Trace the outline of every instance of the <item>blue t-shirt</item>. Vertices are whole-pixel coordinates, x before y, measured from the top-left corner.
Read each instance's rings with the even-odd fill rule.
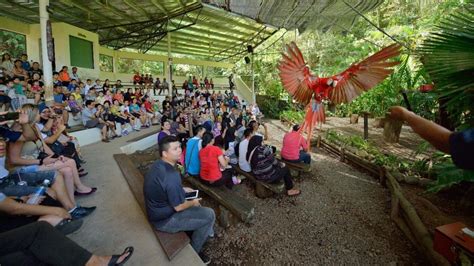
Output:
[[[30,69],[30,63],[27,61],[22,61],[22,68],[27,71],[31,70]]]
[[[157,160],[151,167],[145,177],[143,190],[148,219],[152,223],[159,226],[159,223],[164,221],[171,217],[175,212],[174,208],[185,202],[185,192],[182,186],[180,173],[171,165],[161,160]]]
[[[57,103],[62,104],[64,100],[64,96],[61,92],[60,94],[54,94],[54,102]]]
[[[137,104],[131,104],[130,107],[129,106],[131,112],[139,112],[140,110],[140,106]]]
[[[74,92],[77,86],[77,84],[70,83],[67,88],[69,92]]]
[[[185,164],[186,168],[186,172],[190,174],[191,175],[195,175],[195,176],[199,175],[200,171],[200,165],[199,152],[200,148],[199,146],[201,139],[197,137],[192,137],[194,138],[189,139],[186,145]]]
[[[458,167],[464,169],[470,170],[474,170],[474,128],[473,128],[460,132],[456,132],[452,134],[449,139],[450,145],[450,151],[454,164]]]
[[[8,127],[4,126],[0,126],[0,136],[4,138],[6,142],[16,142],[21,136],[21,132],[18,132],[10,130]]]

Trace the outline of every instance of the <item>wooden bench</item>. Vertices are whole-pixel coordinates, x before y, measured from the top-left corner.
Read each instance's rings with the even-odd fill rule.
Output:
[[[219,203],[219,214],[218,218],[221,226],[226,227],[230,227],[230,219],[229,212],[230,212],[241,221],[245,223],[250,223],[255,215],[255,208],[254,204],[246,199],[239,196],[235,193],[225,187],[212,187],[205,184],[198,180],[198,177],[188,176],[184,179],[193,186],[206,194],[211,197]]]
[[[280,194],[285,192],[284,184],[281,183],[273,184],[268,183],[257,180],[253,175],[253,174],[246,172],[241,169],[236,165],[232,165],[232,166],[238,174],[242,175],[246,177],[246,179],[255,184],[255,192],[258,198],[265,198],[273,196],[275,194]]]
[[[311,172],[311,166],[310,164],[300,163],[290,162],[285,160],[281,158],[281,155],[278,151],[275,155],[275,159],[276,158],[281,162],[285,163],[288,167],[292,176],[298,177],[302,174],[300,173],[307,173]]]
[[[113,154],[114,158],[119,166],[124,176],[138,203],[141,207],[146,216],[146,210],[144,196],[143,194],[144,178],[140,171],[137,169],[129,157],[125,154]],[[156,236],[165,253],[170,261],[187,245],[190,243],[189,238],[185,232],[181,232],[172,234],[156,230],[152,225],[151,225]]]

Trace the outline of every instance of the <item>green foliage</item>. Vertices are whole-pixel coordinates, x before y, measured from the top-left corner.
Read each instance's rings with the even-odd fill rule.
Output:
[[[109,72],[113,72],[113,57],[108,55],[100,54],[99,57],[100,71]]]
[[[456,184],[460,184],[462,182],[474,182],[474,171],[464,170],[457,167],[451,162],[453,161],[449,161],[436,165],[433,170],[437,173],[437,178],[436,182],[429,187],[427,191],[433,193],[435,193],[452,186]]]
[[[275,119],[279,119],[282,112],[289,109],[291,105],[286,101],[281,100],[278,98],[272,96],[264,95],[257,95],[257,103],[262,112],[264,113],[266,117]]]
[[[3,55],[4,53],[8,53],[11,55],[12,59],[15,58],[20,58],[21,54],[26,53],[26,36],[22,34],[17,33],[1,29],[0,30],[0,55]]]
[[[474,74],[474,41],[474,3],[471,7],[456,13],[443,20],[438,27],[438,31],[430,34],[428,38],[418,50],[422,55],[422,60],[429,74],[432,78],[435,84],[435,92],[437,97],[446,99],[445,105],[455,124],[465,128],[474,126]]]
[[[185,76],[187,77],[192,76],[201,77],[202,75],[203,70],[201,66],[186,64],[173,64],[172,67],[174,76]]]
[[[161,61],[149,61],[137,59],[123,58],[119,58],[117,61],[117,72],[122,73],[134,74],[137,70],[141,75],[141,73],[146,74],[151,74],[155,76],[155,77],[159,75],[164,75],[164,63]]]
[[[302,123],[304,119],[305,115],[304,111],[300,111],[292,109],[288,110],[286,110],[280,113],[280,119],[284,119],[288,121],[293,124]]]

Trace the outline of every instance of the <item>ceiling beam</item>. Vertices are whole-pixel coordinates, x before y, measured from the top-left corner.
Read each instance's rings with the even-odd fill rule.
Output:
[[[200,52],[205,53],[209,56],[212,56],[212,54],[209,50],[201,48],[197,48],[190,46],[172,46],[170,51],[174,51],[175,49],[192,51],[195,52]],[[167,44],[163,43],[157,43],[159,44],[155,45],[156,47],[165,48],[167,49]],[[227,55],[231,55],[234,53],[229,52],[225,52],[223,54]]]
[[[234,26],[233,22],[220,21],[216,21],[212,23],[204,21],[202,18],[198,18],[198,23],[197,21],[196,27],[202,30],[206,30],[212,33],[213,32],[217,32],[218,34],[223,31],[229,31],[229,29],[232,29],[231,32],[240,36],[247,36],[252,33],[256,31],[260,30],[260,28],[254,29],[253,28],[249,34],[249,32],[239,31],[232,28]],[[183,18],[183,21],[191,21],[192,19],[196,19],[194,15],[196,14],[191,15],[187,14],[192,18]],[[239,41],[245,40],[243,39],[235,39]],[[223,37],[228,37],[228,35],[224,35]],[[218,30],[219,31],[214,31],[214,29]],[[237,38],[239,37],[234,37]]]
[[[191,40],[191,41],[187,38],[182,37],[176,33],[171,35],[171,41],[172,43],[177,41],[180,42],[191,43],[195,45],[199,45],[204,47],[208,47],[211,46],[217,48],[225,48],[230,47],[228,46],[233,44],[231,43],[227,44],[227,45],[219,42],[211,41],[207,42],[201,39],[193,40]]]
[[[233,37],[232,40],[231,40],[225,37],[209,34],[206,32],[199,31],[193,30],[193,27],[190,27],[185,30],[181,30],[174,33],[173,35],[176,35],[188,39],[189,41],[202,39],[204,37],[208,40],[214,43],[233,44],[235,44],[235,42],[241,40],[235,40]]]
[[[227,34],[223,33],[220,31],[216,31],[209,28],[200,27],[199,24],[199,20],[195,25],[186,29],[187,30],[179,31],[190,35],[194,35],[194,37],[198,38],[202,38],[202,36],[206,36],[208,38],[219,38],[223,41],[227,40],[227,41],[232,43],[244,41],[250,36],[253,32],[246,34],[248,35],[243,35],[235,36],[233,32],[227,32]]]
[[[14,20],[16,20],[30,24],[31,23],[38,23],[38,21],[31,19],[27,19],[27,18],[22,16],[18,16],[18,14],[14,14],[7,11],[4,10],[6,9],[0,9],[0,14],[5,15],[5,17],[8,17]]]

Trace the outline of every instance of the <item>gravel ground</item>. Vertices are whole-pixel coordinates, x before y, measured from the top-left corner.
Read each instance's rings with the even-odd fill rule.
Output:
[[[279,197],[262,200],[255,197],[251,186],[242,185],[235,190],[238,193],[256,203],[255,222],[250,226],[239,223],[225,230],[218,226],[219,237],[207,245],[206,249],[215,264],[239,264],[250,265],[263,264],[267,265],[288,264],[334,265],[349,264],[381,264],[386,265],[392,263],[402,264],[421,263],[422,261],[414,248],[390,220],[388,213],[387,194],[382,187],[365,175],[324,154],[313,154],[314,168],[312,173],[297,179],[297,185],[303,192],[298,198]]]
[[[225,229],[216,225],[217,237],[209,241],[205,248],[206,253],[211,257],[214,265],[279,265],[283,264],[314,265],[390,265],[427,264],[390,219],[389,214],[389,193],[371,177],[333,158],[321,151],[316,151],[312,155],[312,172],[295,179],[296,186],[302,190],[302,194],[295,198],[280,196],[264,199],[260,199],[255,196],[253,186],[244,180],[243,184],[235,187],[233,191],[255,203],[255,218],[251,225],[236,222],[229,228]],[[280,148],[283,135],[287,128],[278,121],[270,121],[268,125],[271,138],[269,143]],[[204,196],[203,206],[217,207],[216,202]]]

